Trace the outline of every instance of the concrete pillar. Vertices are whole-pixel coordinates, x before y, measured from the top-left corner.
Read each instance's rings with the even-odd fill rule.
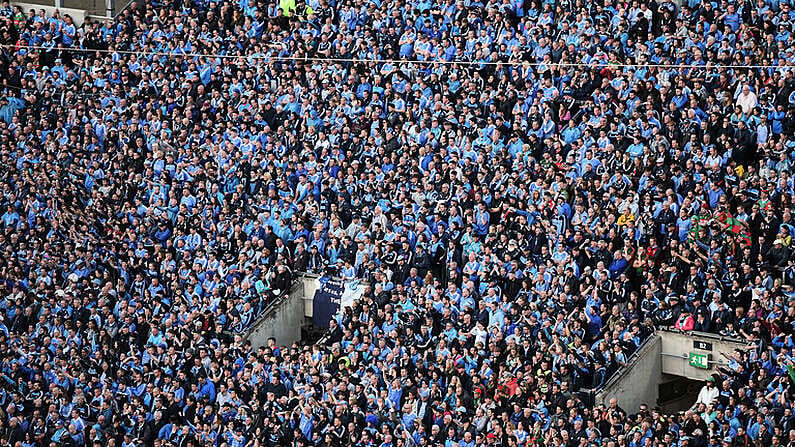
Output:
[[[115,4],[115,0],[105,0],[106,8],[106,16],[110,18],[114,18]]]

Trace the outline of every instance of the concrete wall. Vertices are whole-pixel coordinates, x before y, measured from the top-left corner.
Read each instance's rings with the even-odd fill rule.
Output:
[[[292,288],[287,296],[281,298],[279,302],[268,308],[259,316],[257,320],[246,333],[245,337],[250,340],[254,347],[265,345],[269,337],[274,337],[279,345],[285,345],[301,340],[301,328],[307,320],[312,318],[314,313],[314,297],[316,292],[320,287],[319,276],[314,274],[299,273]],[[346,287],[346,292],[351,292],[342,296],[342,305],[350,305],[345,303],[346,299],[351,300],[357,298],[367,288],[367,283],[360,283],[357,288],[351,289]]]
[[[683,333],[676,331],[661,330],[657,332],[662,336],[662,373],[685,377],[694,380],[703,380],[715,372],[716,367],[727,365],[727,360],[724,355],[729,356],[737,349],[745,350],[748,345],[740,340],[723,337],[713,334],[697,332]],[[711,358],[708,369],[697,368],[689,364],[689,353],[709,354]],[[693,342],[709,343],[712,349],[698,349]]]
[[[729,356],[737,349],[746,349],[747,345],[743,341],[700,332],[683,333],[669,330],[658,330],[631,359],[627,367],[612,377],[605,386],[594,394],[594,402],[607,404],[611,398],[615,397],[623,408],[629,412],[636,411],[640,404],[656,405],[659,397],[659,386],[664,379],[663,375],[679,376],[694,380],[703,380],[715,372],[716,367],[726,365],[727,361],[724,355]],[[697,368],[689,364],[689,353],[710,354],[709,369]]]
[[[71,16],[78,27],[83,24],[87,15],[87,9],[93,9],[94,2],[92,1],[90,6],[84,9],[66,8],[68,7],[55,8],[55,0],[41,0],[43,3],[12,2],[12,5],[20,6],[26,15],[30,9],[34,9],[37,11],[43,8],[48,16],[52,14],[57,8],[62,16],[66,14]],[[101,1],[102,5],[104,5],[104,1]],[[104,6],[100,7],[104,10]]]
[[[72,17],[77,27],[81,26],[88,17],[95,21],[110,20],[132,4],[134,0],[29,0],[26,2],[10,2],[14,5],[20,6],[26,14],[31,9],[37,10],[42,9],[50,16],[57,8],[62,15],[67,14]],[[60,3],[61,7],[56,7]]]
[[[313,318],[313,306],[315,293],[320,287],[319,276],[307,274],[297,279],[303,283],[303,293],[304,313],[304,317]]]
[[[304,323],[304,282],[298,279],[292,287],[287,295],[282,297],[271,308],[267,309],[248,331],[245,337],[252,342],[252,347],[256,348],[260,346],[266,345],[268,337],[275,337],[277,345],[284,346],[301,340],[301,328]]]
[[[636,412],[641,404],[655,405],[659,396],[659,390],[658,385],[661,379],[661,359],[662,337],[655,333],[631,359],[626,368],[614,375],[602,389],[596,392],[594,399],[596,404],[608,404],[610,399],[615,397],[621,407],[630,413]]]

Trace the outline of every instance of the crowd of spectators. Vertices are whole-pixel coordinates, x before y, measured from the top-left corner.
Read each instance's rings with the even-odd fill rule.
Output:
[[[71,16],[0,4],[0,443],[16,447],[502,446],[607,447],[795,447],[792,400],[795,303],[792,246],[795,143],[795,18],[790,0],[653,1],[583,0],[151,0],[132,4],[112,20],[77,23]],[[595,406],[588,391],[602,387],[658,327],[711,332],[748,341],[714,373],[691,411],[668,414],[653,403],[625,410],[615,401]],[[243,335],[262,310],[287,292],[296,272],[328,273],[370,284],[362,298],[336,315],[323,344],[252,347]]]

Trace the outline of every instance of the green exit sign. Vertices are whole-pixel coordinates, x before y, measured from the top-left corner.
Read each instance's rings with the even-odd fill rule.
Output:
[[[708,360],[708,354],[696,353],[689,353],[689,364],[694,367],[704,369],[709,369]]]

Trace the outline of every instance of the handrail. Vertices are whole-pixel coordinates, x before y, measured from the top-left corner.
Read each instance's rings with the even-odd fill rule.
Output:
[[[124,5],[118,8],[114,8],[118,10],[113,10],[113,14],[112,18],[114,19],[116,18],[125,10],[137,0],[125,0]]]
[[[738,343],[749,344],[748,340],[740,339],[740,338],[724,336],[719,334],[697,331],[684,331],[672,328],[673,327],[662,327],[657,329],[657,331],[684,335],[692,337],[704,338],[712,340],[721,341],[726,341]]]
[[[627,371],[640,359],[640,355],[648,345],[649,341],[658,336],[657,331],[650,334],[638,347],[638,348],[627,360],[627,365],[624,367],[617,370],[598,388],[591,389],[593,393],[596,393],[611,386],[621,378],[624,374]]]
[[[294,274],[290,284],[290,288],[284,291],[273,299],[268,302],[265,306],[241,332],[247,336],[248,336],[255,327],[257,327],[259,322],[274,311],[277,306],[283,302],[285,297],[289,297],[290,293],[295,285],[299,283],[299,278],[304,277],[306,275],[298,274]]]
[[[289,290],[285,294],[281,295],[270,302],[259,312],[255,318],[242,332],[246,337],[259,325],[260,321],[268,317],[276,308],[283,301],[282,297],[289,294]],[[325,275],[308,272],[293,272],[293,281],[291,285],[290,290],[296,285],[307,279],[318,279]],[[324,334],[317,342],[319,344],[324,344],[328,334]],[[331,278],[342,279],[339,277],[333,277]]]
[[[277,297],[267,303],[263,309],[256,315],[251,323],[241,331],[246,336],[248,336],[254,328],[258,326],[260,321],[267,317],[284,301],[284,297],[289,296],[293,288],[296,284],[300,284],[303,279],[316,279],[322,276],[317,274],[308,272],[294,272],[290,288]]]
[[[630,356],[627,361],[627,366],[618,370],[600,387],[592,390],[593,392],[597,392],[608,387],[618,380],[622,376],[622,372],[626,371],[637,359],[642,350],[646,345],[648,341],[660,332],[683,335],[694,338],[701,338],[718,341],[727,341],[741,343],[747,343],[747,341],[732,337],[723,336],[718,334],[696,331],[682,331],[668,327],[655,328],[655,332],[651,335],[639,346],[637,351]]]

